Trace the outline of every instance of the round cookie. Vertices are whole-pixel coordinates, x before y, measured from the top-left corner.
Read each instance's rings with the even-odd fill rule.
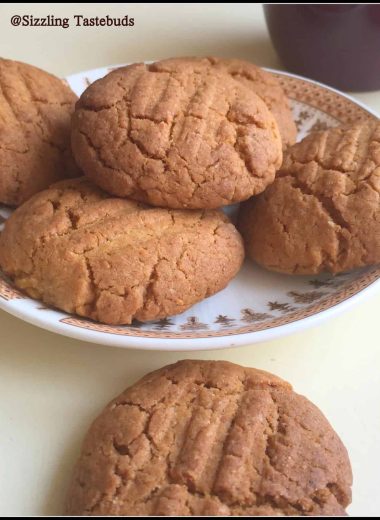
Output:
[[[72,158],[70,146],[70,122],[77,97],[63,81],[50,74],[30,65],[0,58],[0,202],[14,206],[19,205],[35,193],[44,189],[54,182],[66,177],[79,175],[79,171]]]
[[[245,240],[247,254],[258,263],[271,270],[293,274],[314,274],[326,271],[337,273],[380,262],[380,122],[366,122],[347,127],[339,127],[312,134],[286,152],[283,164],[274,182],[263,194],[244,203],[241,207],[238,226]]]
[[[285,149],[296,142],[297,130],[292,114],[287,96],[275,76],[252,63],[248,61],[236,59],[228,59],[212,57],[199,58],[193,57],[187,58],[175,58],[164,60],[158,62],[161,68],[168,70],[173,70],[179,65],[183,66],[188,64],[199,69],[206,67],[211,67],[215,70],[225,72],[257,94],[266,104],[274,116],[276,120],[282,140],[284,150]]]
[[[322,413],[307,399],[295,393],[289,384],[269,373],[221,361],[197,361],[185,360],[150,373],[111,402],[92,425],[84,441],[81,455],[75,469],[66,504],[68,515],[167,516],[196,516],[345,515],[345,509],[351,500],[352,473],[346,449]]]
[[[175,208],[215,208],[243,200],[263,191],[273,180],[282,159],[282,146],[277,124],[265,104],[258,96],[225,73],[206,68],[198,73],[188,66],[168,72],[160,69],[160,64],[135,64],[114,71],[91,85],[82,95],[76,106],[72,128],[72,146],[76,160],[86,175],[106,191],[118,196],[131,198],[156,206]]]
[[[84,178],[60,182],[37,194],[14,212],[8,220],[0,237],[0,265],[17,286],[33,297],[62,310],[109,324],[129,324],[134,319],[145,321],[181,313],[194,304],[224,288],[240,269],[244,256],[244,248],[240,234],[221,211],[184,211],[147,207],[134,201],[110,197]]]

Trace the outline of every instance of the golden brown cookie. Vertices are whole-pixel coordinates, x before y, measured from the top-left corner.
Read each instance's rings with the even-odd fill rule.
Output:
[[[134,318],[145,321],[177,314],[225,287],[238,271],[243,261],[244,249],[240,234],[221,211],[183,211],[148,207],[134,201],[111,197],[84,178],[61,182],[36,195],[16,210],[6,223],[0,238],[0,265],[17,286],[31,296],[57,308],[109,324],[129,324]]]
[[[380,262],[380,123],[374,122],[336,128],[310,135],[287,151],[282,168],[278,173],[275,182],[261,195],[246,202],[241,207],[238,226],[245,240],[247,254],[254,260],[268,269],[293,274],[313,274],[325,271],[336,273]]]
[[[281,140],[276,122],[265,104],[258,96],[225,73],[208,68],[197,73],[190,66],[168,72],[160,69],[160,64],[134,64],[114,71],[91,85],[82,95],[77,105],[73,120],[72,143],[75,158],[87,176],[109,193],[122,197],[126,196],[157,206],[175,208],[214,208],[243,200],[264,190],[273,180],[282,159]]]
[[[346,449],[322,413],[307,399],[295,393],[290,385],[272,374],[226,362],[185,360],[150,373],[111,402],[92,425],[84,441],[81,455],[75,469],[66,504],[67,513],[71,515],[111,515],[204,516],[343,515],[351,499],[352,474]]]
[[[276,120],[282,140],[284,150],[285,149],[296,142],[297,130],[291,111],[288,99],[280,84],[274,75],[264,70],[251,62],[243,60],[211,57],[200,58],[194,57],[187,58],[174,58],[160,61],[158,65],[166,70],[172,70],[179,67],[190,66],[194,67],[198,70],[202,70],[205,67],[211,67],[215,70],[225,72],[257,94],[266,104],[274,116]]]
[[[54,182],[66,177],[79,175],[79,171],[72,158],[70,146],[70,120],[75,106],[76,96],[67,85],[53,75],[27,64],[0,58],[0,202],[14,206],[19,205],[35,193],[44,189]]]

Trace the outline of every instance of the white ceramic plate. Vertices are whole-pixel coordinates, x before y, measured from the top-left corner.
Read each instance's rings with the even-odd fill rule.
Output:
[[[23,295],[0,273],[0,308],[30,323],[57,333],[91,342],[115,346],[138,349],[177,350],[198,350],[223,348],[265,341],[311,326],[342,311],[380,286],[380,267],[372,267],[333,277],[329,275],[295,277],[267,272],[247,260],[242,270],[226,289],[200,303],[178,316],[144,324],[135,323],[130,326],[107,326],[48,308],[41,303]],[[300,139],[313,130],[318,130],[344,123],[378,117],[371,110],[346,95],[316,82],[283,72],[271,71],[276,74],[290,99]],[[74,74],[66,79],[78,96],[91,83],[119,65]],[[0,206],[0,223],[10,215],[10,209]]]

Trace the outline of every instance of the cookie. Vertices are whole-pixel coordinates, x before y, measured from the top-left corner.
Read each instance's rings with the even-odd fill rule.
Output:
[[[174,208],[211,209],[243,200],[264,190],[273,180],[282,159],[282,146],[277,124],[263,101],[250,90],[226,74],[208,68],[198,72],[189,67],[167,72],[161,69],[159,64],[134,64],[114,71],[91,85],[83,94],[77,104],[72,127],[72,146],[76,160],[86,175],[107,192],[122,197],[128,197],[156,206]]]
[[[185,360],[150,373],[111,402],[92,425],[84,441],[81,455],[75,469],[66,504],[68,515],[169,516],[198,516],[343,515],[351,499],[352,474],[346,449],[324,416],[310,401],[294,392],[288,383],[269,373],[221,361],[203,361]]]
[[[271,270],[293,274],[315,274],[325,271],[337,273],[380,262],[380,122],[368,122],[346,127],[333,128],[310,135],[286,152],[283,165],[274,182],[263,194],[244,203],[241,207],[238,226],[245,240],[247,254],[258,263]]]
[[[66,84],[56,77],[30,65],[0,58],[0,202],[14,206],[21,204],[35,193],[44,189],[54,182],[66,177],[79,175],[79,171],[73,160],[70,145],[70,122],[77,97]]]
[[[178,314],[205,298],[223,289],[237,273],[243,261],[244,251],[242,240],[236,229],[221,211],[189,211],[152,208],[133,201],[111,197],[84,178],[60,182],[36,195],[16,210],[8,220],[0,237],[0,265],[17,286],[31,296],[59,309],[108,324],[129,324],[134,319],[145,321]]]
[[[180,66],[185,66],[188,64],[199,69],[206,67],[211,67],[215,70],[225,72],[257,94],[266,104],[274,116],[276,120],[282,140],[284,150],[285,149],[296,142],[297,130],[291,111],[288,99],[279,82],[274,75],[266,71],[254,64],[248,61],[236,59],[227,59],[212,57],[200,58],[191,57],[187,58],[176,58],[160,61],[160,67],[166,70],[172,70]]]

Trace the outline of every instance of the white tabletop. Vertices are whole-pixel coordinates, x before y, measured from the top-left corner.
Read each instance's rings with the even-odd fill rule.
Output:
[[[222,359],[270,371],[290,381],[298,392],[305,395],[322,409],[346,445],[352,462],[354,478],[353,502],[348,511],[353,515],[376,515],[380,513],[379,473],[380,451],[380,347],[377,326],[380,303],[378,292],[350,311],[316,328],[268,343],[221,351],[186,353],[138,352],[90,344],[59,336],[34,327],[0,311],[0,515],[49,515],[60,514],[72,467],[79,451],[82,438],[90,422],[108,401],[148,371],[183,358]],[[260,6],[251,4],[4,4],[0,4],[0,55],[30,63],[61,76],[104,65],[184,55],[215,55],[246,58],[269,67],[282,68],[271,45]],[[129,16],[134,18],[134,28],[75,27],[73,14],[89,16]],[[41,16],[53,15],[70,19],[70,28],[12,27],[10,19],[13,14]],[[380,92],[354,94],[359,99],[380,112]]]

